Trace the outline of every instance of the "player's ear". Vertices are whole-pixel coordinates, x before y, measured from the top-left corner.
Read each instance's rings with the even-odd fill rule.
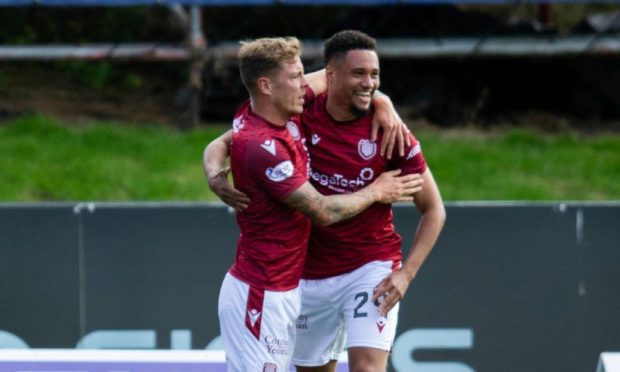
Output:
[[[333,66],[329,65],[328,64],[325,68],[326,82],[327,80],[328,85],[333,83],[334,75],[335,72]]]
[[[336,80],[337,74],[337,67],[333,65],[329,64],[331,65],[326,66],[325,70],[327,87],[332,87]]]
[[[272,85],[272,83],[268,77],[259,77],[257,80],[257,90],[262,94],[267,95],[271,95]]]

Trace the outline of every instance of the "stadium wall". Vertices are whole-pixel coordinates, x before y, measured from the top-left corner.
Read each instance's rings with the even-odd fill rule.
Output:
[[[503,203],[448,203],[448,221],[439,242],[403,300],[396,342],[390,359],[391,371],[473,372],[574,371],[594,370],[601,351],[620,351],[620,203],[557,203],[533,204]],[[234,246],[238,232],[233,215],[224,205],[208,204],[110,203],[0,204],[0,348],[176,349],[220,349],[216,302],[221,281],[234,256]],[[403,249],[407,252],[419,216],[412,206],[396,206],[395,222],[403,237]]]

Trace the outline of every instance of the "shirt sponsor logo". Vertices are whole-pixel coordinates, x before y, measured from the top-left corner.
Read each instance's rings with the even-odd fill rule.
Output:
[[[298,319],[296,321],[296,328],[299,329],[308,329],[308,317],[304,315],[299,315]]]
[[[293,122],[292,121],[288,121],[287,124],[287,128],[289,131],[289,132],[294,140],[299,140],[300,138],[300,132],[297,125]]]
[[[267,335],[264,339],[265,345],[266,343],[268,353],[278,355],[288,355],[289,351],[289,341],[285,339],[279,339],[275,337]]]
[[[275,156],[276,155],[276,151],[275,142],[272,140],[267,140],[262,144],[260,145],[261,147],[270,153]]]
[[[316,146],[321,139],[317,134],[313,134],[311,138],[311,142],[313,146]]]
[[[311,179],[323,186],[340,193],[349,193],[354,190],[364,187],[368,181],[372,180],[374,173],[373,169],[369,167],[365,167],[360,172],[359,176],[355,179],[348,179],[340,174],[327,175],[311,169]]]
[[[421,152],[421,148],[419,143],[418,143],[410,150],[406,158],[407,160],[411,159],[415,156]]]
[[[272,168],[267,168],[265,172],[266,176],[272,181],[276,182],[280,182],[292,176],[294,171],[294,166],[290,160],[286,160]]]
[[[375,156],[377,148],[377,147],[376,143],[366,139],[361,139],[358,143],[358,152],[361,157],[365,160],[368,160]]]
[[[241,116],[239,117],[234,119],[233,122],[233,131],[234,133],[238,133],[244,126],[244,122]]]

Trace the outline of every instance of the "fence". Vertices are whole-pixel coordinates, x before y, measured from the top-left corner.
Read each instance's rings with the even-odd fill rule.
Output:
[[[114,59],[181,61],[189,63],[188,86],[190,94],[188,120],[181,126],[192,127],[200,122],[201,103],[200,96],[203,86],[203,69],[207,61],[230,55],[231,45],[226,43],[208,47],[204,37],[201,14],[204,7],[230,6],[296,6],[300,5],[329,6],[337,5],[354,6],[426,5],[433,4],[484,4],[507,5],[524,3],[516,0],[317,0],[0,0],[0,7],[22,7],[26,6],[49,7],[67,6],[80,7],[103,6],[166,6],[186,31],[185,40],[175,45],[163,45],[159,43],[75,45],[0,45],[0,60],[31,60],[84,59],[91,60]],[[482,56],[494,56],[571,55],[585,53],[604,54],[619,53],[620,41],[604,31],[584,37],[571,37],[495,38],[491,37],[413,40],[393,40],[381,43],[380,51],[384,58],[397,57],[401,58],[450,57],[469,55]],[[552,3],[571,3],[590,2],[586,0],[528,0],[527,3],[539,5],[542,19],[548,12]],[[308,57],[319,57],[321,48],[314,48],[315,54],[307,53]],[[604,3],[620,3],[620,0],[599,0]],[[236,44],[231,49],[236,50]]]

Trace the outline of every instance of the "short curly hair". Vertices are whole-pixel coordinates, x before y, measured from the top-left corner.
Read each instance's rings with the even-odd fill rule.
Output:
[[[280,63],[294,58],[301,55],[301,43],[296,37],[276,37],[272,38],[261,38],[253,40],[241,42],[241,47],[237,55],[241,80],[251,94],[254,90],[258,78],[262,76],[268,75],[279,68]]]
[[[324,62],[326,66],[331,60],[344,57],[350,50],[367,50],[376,51],[376,40],[363,32],[354,30],[343,30],[333,35],[333,36],[326,40],[324,50]]]

